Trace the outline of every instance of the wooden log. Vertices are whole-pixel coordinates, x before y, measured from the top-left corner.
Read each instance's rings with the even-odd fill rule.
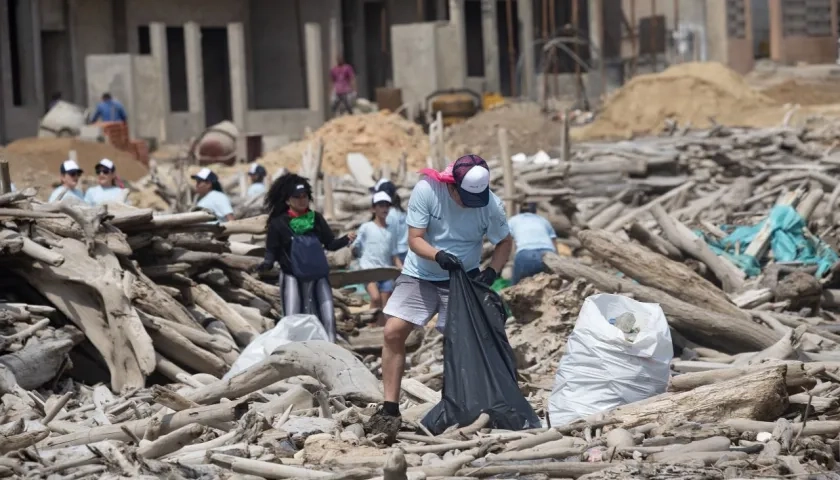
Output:
[[[649,210],[654,206],[659,205],[679,195],[684,191],[692,189],[695,185],[695,181],[687,181],[678,187],[674,188],[665,194],[655,198],[644,205],[636,208],[618,218],[605,228],[608,232],[616,232],[645,212]]]
[[[615,466],[616,464],[604,462],[600,463],[578,462],[544,462],[538,463],[503,465],[487,465],[477,468],[465,468],[457,471],[454,475],[462,477],[484,478],[499,475],[507,475],[516,474],[520,475],[541,474],[548,475],[552,478],[576,478]]]
[[[28,342],[21,350],[0,356],[0,366],[5,367],[4,375],[13,374],[13,379],[7,378],[0,383],[0,393],[9,393],[8,384],[12,382],[25,390],[30,390],[40,387],[56,377],[66,361],[67,355],[74,346],[81,342],[84,337],[80,334],[67,338],[61,338],[33,341]]]
[[[706,264],[722,284],[724,292],[735,292],[742,288],[745,274],[731,263],[722,257],[718,257],[703,240],[695,235],[684,225],[668,215],[660,205],[654,205],[650,210],[668,239],[685,253]]]
[[[682,260],[683,256],[679,249],[670,242],[651,231],[646,228],[638,222],[634,222],[628,227],[627,232],[629,237],[634,239],[654,252],[659,253],[675,260]]]
[[[147,418],[118,424],[95,427],[79,432],[47,438],[38,444],[39,448],[44,449],[63,448],[78,445],[84,445],[106,440],[114,440],[126,442],[133,440],[127,431],[138,437],[142,437],[152,418]],[[196,423],[209,426],[215,423],[239,420],[249,409],[247,402],[228,402],[215,405],[200,407],[164,415],[161,419],[161,434],[166,434],[184,426]]]
[[[666,393],[638,402],[618,407],[607,414],[607,418],[620,421],[622,426],[627,428],[653,422],[676,421],[688,421],[711,423],[720,422],[732,417],[739,417],[760,420],[775,419],[785,411],[788,405],[785,381],[786,365],[780,365],[773,368],[759,370],[735,379],[704,386],[682,393]]]
[[[206,373],[221,377],[227,372],[228,366],[224,361],[215,355],[195,345],[187,338],[171,327],[148,316],[141,316],[141,320],[149,333],[157,350],[171,359],[198,372]]]
[[[188,394],[187,398],[200,403],[214,402],[222,398],[238,398],[292,376],[307,375],[317,379],[327,387],[334,396],[340,395],[349,400],[354,401],[376,402],[381,400],[381,396],[379,382],[363,363],[342,347],[323,341],[305,341],[281,346],[267,359],[228,379],[198,389]]]
[[[235,234],[259,234],[266,233],[267,229],[267,214],[264,214],[253,217],[235,220],[221,224],[222,230],[221,236],[227,236]]]
[[[659,303],[662,307],[670,324],[679,331],[696,339],[701,343],[730,352],[752,351],[765,348],[776,342],[781,335],[752,322],[738,317],[727,316],[700,308],[673,297],[659,290],[636,284],[628,280],[619,278],[584,265],[573,259],[560,257],[555,254],[547,254],[543,256],[544,263],[552,272],[570,280],[585,278],[603,292],[612,293],[628,292],[633,294],[636,299],[641,301]]]
[[[210,454],[209,459],[211,463],[218,465],[237,473],[257,476],[270,479],[298,478],[302,479],[323,478],[331,475],[331,472],[324,472],[310,469],[277,464],[263,461],[242,458],[221,454]]]
[[[224,323],[227,328],[232,334],[238,345],[245,347],[260,333],[254,328],[240,315],[234,310],[208,286],[200,284],[190,288],[190,292],[195,303],[203,308],[217,319]]]
[[[203,434],[205,430],[203,426],[196,424],[191,424],[180,428],[160,437],[154,441],[139,447],[137,453],[142,457],[148,459],[154,459],[176,451],[189,444]]]
[[[729,315],[749,320],[751,315],[736,307],[722,291],[687,267],[641,247],[621,240],[615,235],[602,230],[588,230],[580,232],[578,236],[583,246],[593,254],[640,283],[658,289],[686,302],[696,305],[703,305],[710,309]]]
[[[14,231],[4,229],[0,231],[0,241],[7,242],[22,242],[20,253],[40,262],[53,266],[59,266],[63,264],[65,259],[60,253],[46,248],[25,237]]]
[[[832,420],[809,420],[807,424],[799,423],[791,423],[790,425],[794,434],[805,436],[822,436],[833,437],[840,433],[840,421]],[[739,434],[745,432],[773,432],[776,427],[776,422],[762,421],[740,418],[731,418],[723,423],[735,429]]]
[[[701,372],[684,374],[671,377],[668,390],[672,392],[678,392],[689,391],[702,386],[739,378],[759,370],[775,368],[775,363],[769,364],[760,364],[742,367],[721,369]],[[789,362],[787,366],[787,371],[785,377],[786,385],[789,391],[801,392],[802,387],[811,386],[815,383],[815,379],[808,375],[802,362]]]

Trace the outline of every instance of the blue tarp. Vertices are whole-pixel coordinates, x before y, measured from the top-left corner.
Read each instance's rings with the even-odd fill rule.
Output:
[[[827,244],[814,236],[806,233],[806,222],[792,207],[778,205],[773,207],[767,220],[753,226],[742,226],[738,227],[726,226],[720,227],[725,231],[731,231],[728,236],[722,239],[712,238],[700,234],[716,254],[725,256],[751,277],[760,274],[761,266],[756,258],[742,254],[735,254],[735,245],[740,242],[740,251],[744,252],[766,222],[771,221],[770,248],[776,262],[798,262],[808,265],[817,265],[816,278],[823,277],[840,258]]]

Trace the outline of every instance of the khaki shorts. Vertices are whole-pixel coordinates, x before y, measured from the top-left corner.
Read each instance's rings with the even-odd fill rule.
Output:
[[[445,326],[449,294],[448,282],[432,282],[401,274],[396,280],[394,289],[383,311],[386,316],[398,318],[420,327],[425,326],[435,314],[439,315],[435,326],[442,334]]]

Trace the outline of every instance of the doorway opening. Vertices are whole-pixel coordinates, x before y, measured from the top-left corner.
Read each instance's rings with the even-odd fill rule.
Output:
[[[467,77],[483,77],[485,74],[482,22],[481,2],[475,1],[468,1],[464,3],[464,18],[466,38],[466,50],[467,72]]]
[[[385,86],[388,78],[390,67],[390,57],[388,51],[388,45],[386,36],[388,31],[387,24],[386,10],[383,3],[374,3],[368,2],[363,4],[363,23],[365,30],[366,85],[367,89],[366,95],[372,98],[377,87]]]
[[[513,96],[521,94],[521,90],[516,83],[517,72],[516,64],[520,50],[518,17],[517,19],[517,4],[511,0],[497,0],[497,29],[499,48],[500,84],[503,96]],[[513,56],[510,50],[511,45],[513,49]]]
[[[166,27],[168,68],[169,91],[170,101],[170,110],[173,112],[185,112],[189,110],[188,91],[188,84],[186,66],[186,52],[184,28],[180,26],[176,27]]]
[[[753,55],[755,59],[763,59],[770,58],[770,25],[768,0],[750,0],[753,43]]]
[[[201,40],[204,88],[205,124],[210,126],[223,121],[232,119],[231,91],[227,31],[225,27],[202,27],[201,32]]]
[[[18,26],[19,4],[19,0],[7,0],[7,19],[8,25],[6,25],[10,42],[10,59],[12,91],[12,102],[14,106],[23,106],[23,100],[21,70],[21,58],[19,32]]]

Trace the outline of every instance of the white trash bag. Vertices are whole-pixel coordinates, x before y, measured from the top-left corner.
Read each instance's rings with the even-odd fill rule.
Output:
[[[549,416],[552,426],[560,426],[586,416],[645,399],[665,392],[668,384],[673,350],[670,332],[664,313],[658,304],[639,302],[620,295],[598,294],[587,298],[582,306],[574,329],[567,342],[565,355],[561,358],[556,374],[554,388],[549,400]]]
[[[254,339],[241,353],[230,369],[228,373],[224,375],[223,380],[227,380],[242,371],[268,358],[276,348],[289,343],[313,340],[320,340],[329,341],[327,333],[321,323],[315,315],[307,314],[294,314],[282,318],[274,328],[263,333]]]

